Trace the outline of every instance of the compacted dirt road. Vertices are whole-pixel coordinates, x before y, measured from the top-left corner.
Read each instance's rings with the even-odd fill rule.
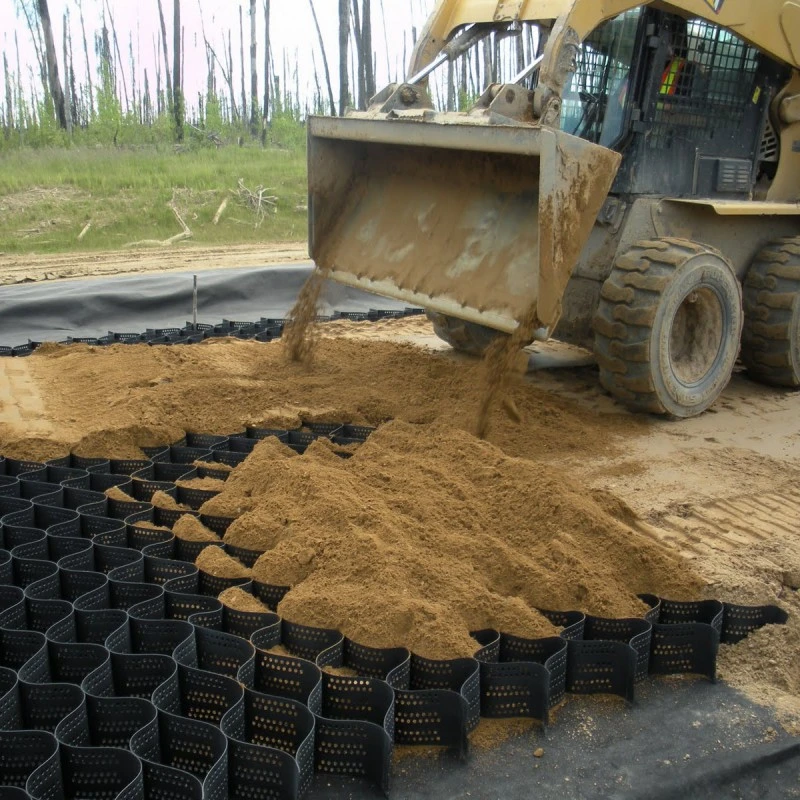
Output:
[[[290,242],[253,245],[202,247],[190,245],[176,245],[171,248],[145,248],[126,251],[73,253],[67,254],[0,254],[0,285],[70,278],[82,278],[194,269],[241,268],[278,263],[291,263],[307,260],[307,244]]]

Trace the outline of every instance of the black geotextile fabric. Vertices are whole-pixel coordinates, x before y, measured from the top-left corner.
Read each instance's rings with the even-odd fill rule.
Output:
[[[61,341],[71,337],[104,337],[109,330],[142,332],[146,329],[182,328],[192,316],[193,272],[168,272],[109,278],[58,281],[0,286],[0,345],[11,347],[25,344],[29,341]],[[309,263],[289,266],[242,269],[207,270],[198,272],[198,320],[204,322],[228,319],[258,320],[262,318],[283,319],[292,307],[302,285],[312,271]],[[329,281],[325,283],[320,299],[319,314],[330,317],[335,311],[365,313],[374,308],[398,311],[405,305]]]
[[[183,512],[155,508],[148,500],[160,489],[195,510],[216,493],[175,485],[177,480],[228,475],[214,464],[240,464],[260,439],[273,434],[300,453],[320,435],[346,445],[366,440],[371,428],[312,424],[299,431],[248,429],[227,437],[190,434],[173,446],[148,450],[143,460],[84,459],[71,454],[44,464],[0,458],[0,788],[0,797],[174,799],[217,798],[296,798],[309,789],[314,775],[361,776],[388,793],[394,744],[445,746],[463,758],[480,717],[532,717],[547,725],[551,711],[567,694],[612,693],[631,701],[649,675],[699,673],[714,681],[719,642],[735,642],[763,624],[786,622],[786,613],[775,607],[738,607],[711,600],[679,603],[644,595],[650,609],[644,619],[602,619],[577,612],[543,611],[562,631],[561,636],[531,641],[489,630],[475,632],[475,657],[432,662],[402,648],[373,650],[335,632],[294,624],[273,613],[287,589],[244,579],[224,579],[199,571],[192,562],[207,543],[186,542],[146,524],[171,526]],[[273,612],[249,613],[223,607],[216,596],[234,584],[260,598]],[[232,520],[199,515],[203,523],[222,535]],[[226,546],[228,552],[250,566],[260,553]],[[103,494],[115,485],[136,499],[122,503]],[[355,677],[325,672],[325,667],[350,667]]]

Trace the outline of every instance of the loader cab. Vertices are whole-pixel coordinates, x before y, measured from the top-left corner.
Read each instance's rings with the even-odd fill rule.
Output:
[[[769,104],[788,78],[784,69],[735,35],[704,20],[686,18],[642,6],[622,14],[597,28],[583,43],[577,55],[575,69],[563,98],[561,126],[564,131],[621,152],[624,158],[613,189],[615,194],[738,199],[752,197],[769,184],[778,164],[778,142],[769,119]]]

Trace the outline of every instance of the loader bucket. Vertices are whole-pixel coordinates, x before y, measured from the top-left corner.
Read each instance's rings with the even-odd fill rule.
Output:
[[[619,164],[619,156],[610,150],[552,129],[527,125],[493,125],[471,121],[466,115],[439,115],[448,122],[356,117],[309,119],[309,237],[311,258],[339,282],[511,333],[535,303],[538,323],[550,333],[558,320],[564,289],[609,190]]]

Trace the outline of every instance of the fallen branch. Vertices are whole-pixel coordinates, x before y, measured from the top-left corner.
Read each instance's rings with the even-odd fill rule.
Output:
[[[268,213],[277,213],[277,206],[278,196],[265,194],[270,190],[260,185],[252,191],[245,186],[244,181],[241,177],[238,181],[238,189],[232,192],[239,200],[244,205],[252,211],[256,217],[255,228],[259,227]]]
[[[91,228],[92,224],[90,220],[84,227],[79,234],[77,238],[78,241],[82,241],[82,240],[86,235]]]
[[[126,248],[141,247],[149,247],[170,246],[176,243],[192,237],[192,232],[175,206],[175,191],[173,188],[173,196],[168,205],[182,228],[181,232],[165,240],[157,240],[149,239],[132,242],[125,245]]]
[[[219,221],[227,206],[229,201],[229,197],[225,197],[219,207],[212,221],[214,225],[218,225]]]

